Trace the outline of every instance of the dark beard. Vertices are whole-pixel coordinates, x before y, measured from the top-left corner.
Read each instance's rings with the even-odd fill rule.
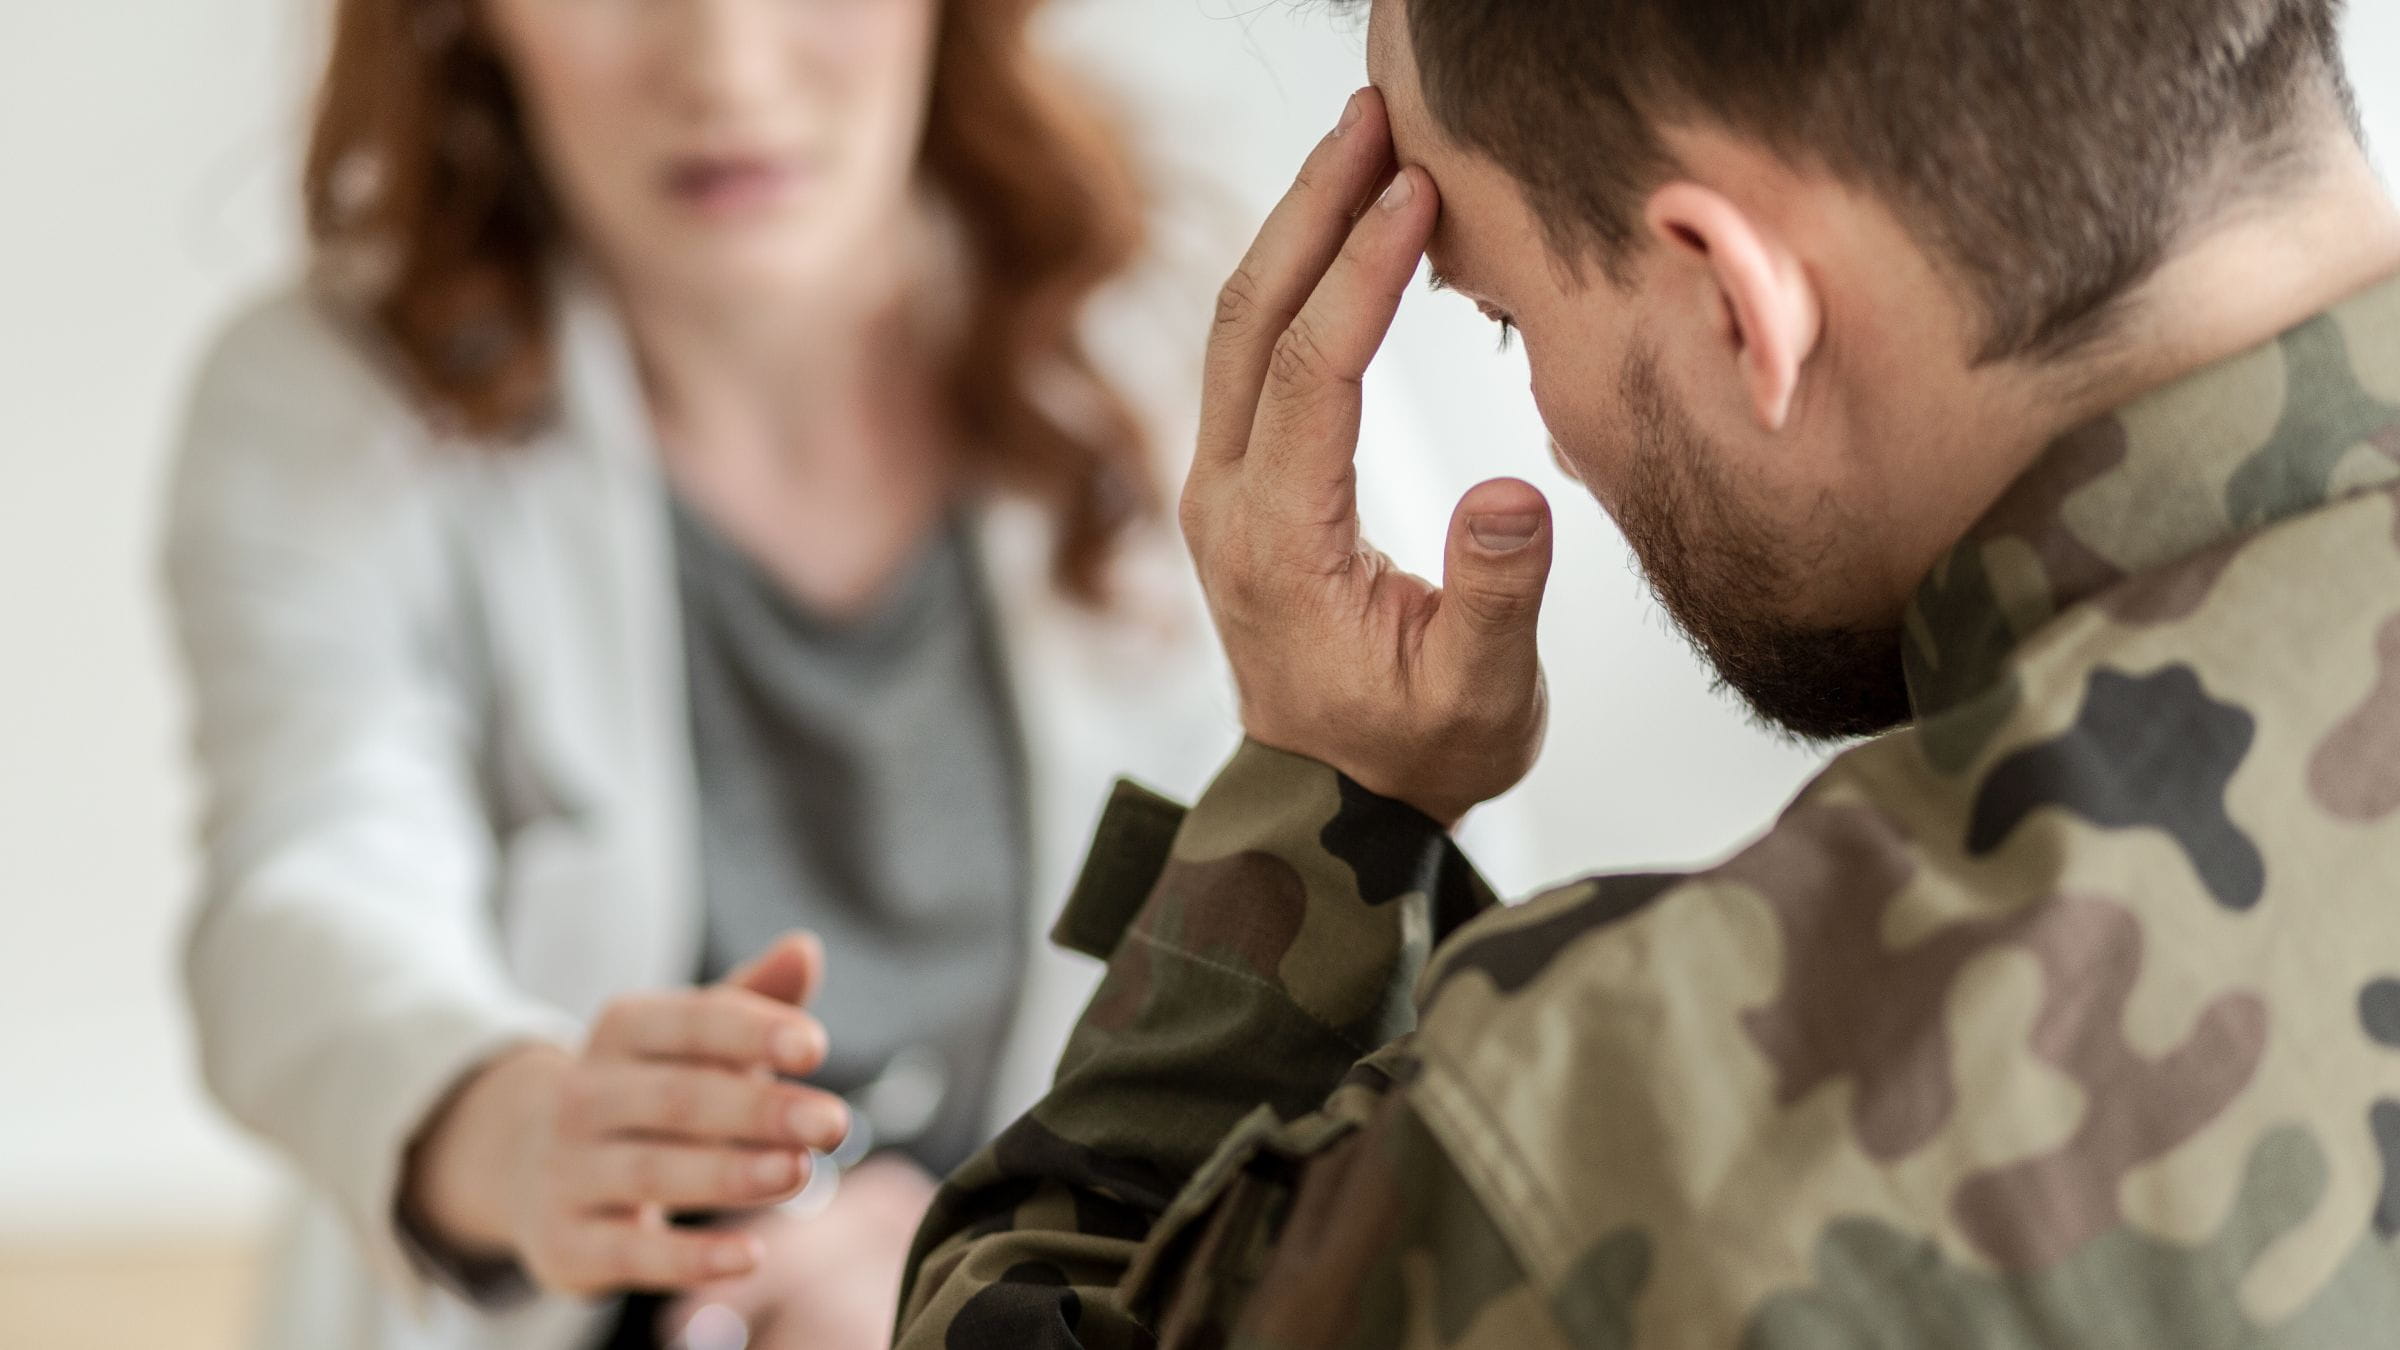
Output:
[[[1744,509],[1738,494],[1717,474],[1706,443],[1686,415],[1672,405],[1658,376],[1655,353],[1637,349],[1623,368],[1621,391],[1632,471],[1613,514],[1666,611],[1717,673],[1761,720],[1805,742],[1829,742],[1879,734],[1911,719],[1898,628],[1864,631],[1803,626],[1780,617],[1780,609],[1802,585],[1808,568],[1785,561],[1772,530]]]

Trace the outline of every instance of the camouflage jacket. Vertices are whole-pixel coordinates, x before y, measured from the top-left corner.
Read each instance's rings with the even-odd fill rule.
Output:
[[[1249,746],[1190,812],[1123,788],[1060,936],[1110,963],[1047,1100],[949,1181],[917,1242],[899,1330],[906,1347],[1626,1347],[2331,1350],[2400,1346],[2400,484],[2400,282],[2063,437],[1928,578],[1907,619],[1914,725],[1838,758],[1761,842],[1712,872],[1594,879],[1500,908],[1433,822],[1314,763]]]

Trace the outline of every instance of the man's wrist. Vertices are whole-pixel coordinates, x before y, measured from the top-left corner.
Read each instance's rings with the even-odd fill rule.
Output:
[[[1245,791],[1254,791],[1275,779],[1293,781],[1291,765],[1332,778],[1338,803],[1332,818],[1305,831],[1303,839],[1266,846],[1270,852],[1296,845],[1305,853],[1320,851],[1337,859],[1357,880],[1360,895],[1374,906],[1413,892],[1427,897],[1432,938],[1438,942],[1499,900],[1460,849],[1452,831],[1458,816],[1450,821],[1400,796],[1382,791],[1324,761],[1250,739],[1238,753],[1226,776],[1243,778]],[[1223,827],[1212,823],[1208,832],[1215,834]],[[1243,771],[1245,759],[1256,761]]]
[[[1468,814],[1478,803],[1453,801],[1397,785],[1385,786],[1369,778],[1341,771],[1346,779],[1360,791],[1381,799],[1395,808],[1404,808],[1422,817],[1435,831],[1445,834],[1453,833]]]
[[[1393,781],[1371,769],[1355,769],[1334,756],[1318,752],[1251,726],[1245,726],[1245,737],[1252,746],[1326,767],[1357,789],[1424,818],[1439,833],[1452,833],[1478,802],[1457,803],[1408,784]]]

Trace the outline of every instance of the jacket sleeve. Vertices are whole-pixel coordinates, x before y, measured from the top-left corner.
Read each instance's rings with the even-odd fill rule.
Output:
[[[1220,1345],[1241,1325],[1268,1329],[1276,1346],[1393,1345],[1430,1296],[1447,1322],[1482,1323],[1484,1310],[1522,1287],[1507,1247],[1406,1104],[1413,986],[1436,942],[1494,901],[1439,826],[1407,806],[1371,794],[1323,765],[1249,744],[1188,814],[1135,788],[1120,789],[1058,936],[1110,960],[1105,979],[1068,1045],[1051,1095],[948,1181],[918,1237],[900,1313],[899,1345],[920,1348]]]
[[[418,1295],[435,1265],[403,1235],[394,1212],[406,1151],[428,1114],[471,1068],[513,1043],[578,1035],[570,1018],[516,991],[503,968],[491,915],[496,847],[479,792],[474,746],[479,712],[466,694],[442,537],[419,455],[397,429],[411,420],[324,321],[296,300],[245,317],[221,340],[198,380],[170,500],[163,562],[171,610],[188,676],[203,805],[201,894],[185,940],[184,971],[206,1085],[229,1113],[271,1142],[310,1184],[339,1203],[373,1265]]]

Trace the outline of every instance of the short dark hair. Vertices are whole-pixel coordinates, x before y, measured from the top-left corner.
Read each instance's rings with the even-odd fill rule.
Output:
[[[1639,243],[1642,200],[1673,168],[1658,128],[1685,120],[1717,124],[1876,193],[1982,303],[1982,360],[2061,357],[2104,335],[2123,301],[2168,257],[2185,231],[2236,200],[2271,191],[2321,108],[2337,108],[2358,126],[2340,56],[2340,0],[1406,0],[1424,98],[1437,124],[1463,147],[1486,154],[1521,182],[1562,258],[1598,261],[1614,276]]]

